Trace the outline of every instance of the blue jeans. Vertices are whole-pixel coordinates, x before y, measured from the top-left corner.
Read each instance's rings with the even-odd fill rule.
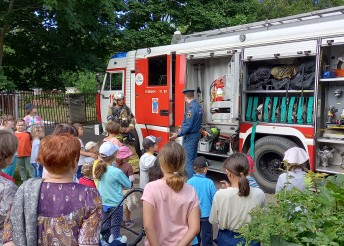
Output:
[[[43,166],[36,163],[31,163],[35,170],[35,178],[42,178],[43,168]],[[37,169],[38,164],[39,166]]]
[[[217,241],[217,245],[220,246],[235,246],[239,244],[240,243],[242,243],[242,245],[245,245],[246,241],[244,238],[240,237],[240,233],[234,232],[230,230],[219,230],[218,232]],[[260,246],[260,244],[261,243],[252,241],[248,244],[251,246]]]
[[[198,144],[200,137],[200,133],[198,132],[194,133],[187,134],[185,135],[183,141],[183,146],[186,153],[186,157],[185,170],[187,174],[189,180],[193,175],[194,174],[193,163],[194,160],[197,156]]]
[[[81,165],[79,166],[78,167],[77,173],[76,176],[77,174],[77,179],[79,179],[84,175],[81,173],[82,165]]]
[[[200,233],[196,236],[197,238],[198,243],[193,243],[197,240],[194,239],[192,245],[199,246],[202,242],[202,246],[212,246],[213,244],[213,230],[212,225],[209,221],[209,217],[205,217],[200,219]]]

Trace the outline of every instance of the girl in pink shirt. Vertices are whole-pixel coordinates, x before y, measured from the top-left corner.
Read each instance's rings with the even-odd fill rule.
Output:
[[[183,171],[184,171],[185,153],[181,145],[175,142],[168,142],[160,151],[158,157],[161,164],[161,168],[164,175],[163,178],[149,183],[145,187],[142,198],[143,204],[143,223],[146,235],[145,245],[158,246],[169,246],[173,245],[184,246],[189,245],[193,239],[198,233],[200,229],[200,216],[199,203],[196,192],[193,187],[185,183]]]
[[[110,142],[119,147],[121,147],[123,145],[118,138],[117,138],[120,132],[120,127],[121,127],[119,123],[113,122],[111,121],[107,123],[105,129],[108,133],[109,134],[108,137],[107,137],[103,140],[106,141]]]

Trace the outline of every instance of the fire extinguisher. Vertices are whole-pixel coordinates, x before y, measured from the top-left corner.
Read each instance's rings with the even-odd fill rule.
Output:
[[[223,101],[224,93],[224,80],[223,78],[219,78],[214,81],[213,93],[214,97],[214,101]]]

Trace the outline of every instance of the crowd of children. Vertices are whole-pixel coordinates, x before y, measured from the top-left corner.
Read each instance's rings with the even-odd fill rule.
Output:
[[[159,154],[157,154],[161,138],[153,136],[148,136],[143,139],[142,145],[145,150],[139,161],[139,187],[144,190],[141,200],[143,207],[143,224],[146,235],[146,245],[212,245],[215,240],[218,245],[235,245],[246,242],[237,231],[245,224],[250,222],[250,212],[256,207],[264,205],[265,199],[264,193],[251,175],[254,165],[251,157],[241,153],[234,153],[224,161],[223,166],[229,182],[224,182],[221,189],[217,190],[213,181],[206,177],[208,167],[212,163],[202,156],[196,158],[193,162],[194,175],[188,181],[185,175],[184,168],[186,153],[182,146],[173,141],[160,146]],[[70,134],[78,138],[80,148],[74,171],[73,181],[98,191],[101,198],[103,225],[99,229],[103,245],[113,242],[125,243],[128,238],[120,233],[120,224],[128,228],[135,224],[131,217],[131,212],[141,204],[135,194],[131,194],[122,204],[123,196],[129,192],[133,187],[135,176],[132,165],[128,164],[128,160],[132,153],[131,149],[121,143],[118,139],[120,125],[110,121],[105,127],[109,134],[103,141],[97,142],[89,141],[85,146],[80,138],[83,134],[83,126],[79,124],[70,125],[66,124],[59,124],[51,136],[63,136]],[[4,195],[0,200],[1,215],[0,228],[8,216],[16,188],[12,178],[14,174],[13,166],[17,165],[22,182],[27,180],[27,172],[31,178],[39,178],[43,176],[46,180],[54,180],[59,171],[54,169],[47,163],[40,164],[38,159],[41,140],[44,139],[44,128],[40,125],[30,125],[30,133],[24,120],[18,119],[15,124],[13,116],[1,116],[0,121],[1,125],[0,130],[1,139],[0,164],[3,172],[0,178],[1,185],[0,190]],[[299,164],[308,160],[308,155],[303,149],[297,148],[286,152],[285,160],[293,164],[290,170],[297,179],[290,181],[289,174],[281,175],[276,188],[276,192],[294,186],[304,191],[304,186],[300,185],[305,172]],[[216,224],[219,230],[217,239],[213,240],[213,228]],[[13,148],[7,151],[6,146],[11,143]],[[249,245],[259,245],[259,242],[251,241]]]

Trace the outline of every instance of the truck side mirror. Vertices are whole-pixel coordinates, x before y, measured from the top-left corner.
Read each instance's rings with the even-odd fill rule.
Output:
[[[101,81],[100,74],[98,73],[96,73],[96,84],[97,90],[100,90],[101,86]]]

